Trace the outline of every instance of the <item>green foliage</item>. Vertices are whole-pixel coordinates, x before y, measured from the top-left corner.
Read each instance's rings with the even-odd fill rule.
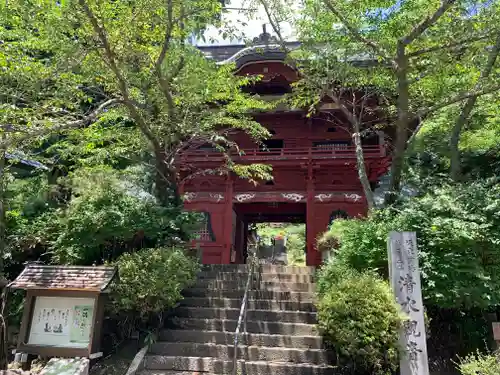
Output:
[[[374,273],[366,272],[359,272],[334,262],[328,262],[320,271],[318,277],[318,317],[319,325],[327,342],[336,352],[339,364],[349,367],[354,373],[387,374],[396,369],[398,364],[398,347],[399,329],[403,321],[402,315],[388,284],[377,277]]]
[[[389,98],[398,91],[396,70],[392,64],[398,57],[398,43],[414,32],[423,19],[430,18],[442,4],[439,0],[401,2],[373,0],[351,2],[347,0],[335,1],[309,0],[304,3],[302,16],[297,23],[299,37],[303,43],[303,49],[297,53],[303,56],[315,56],[305,64],[306,73],[303,87],[319,89],[327,77],[334,84],[344,87],[377,87],[373,90]],[[481,1],[468,2],[460,1],[454,3],[440,16],[424,25],[421,33],[417,33],[405,43],[401,43],[407,56],[412,56],[408,60],[408,67],[405,73],[411,84],[409,94],[410,113],[416,113],[457,94],[472,89],[479,78],[479,73],[487,55],[480,52],[485,46],[493,44],[498,30],[490,27],[491,20],[499,18],[498,1],[493,1],[487,6],[480,6]],[[353,61],[373,60],[374,64],[352,64]],[[450,40],[460,41],[460,54],[457,47],[450,44]],[[484,39],[474,40],[478,35],[488,36]],[[493,82],[481,82],[486,86]]]
[[[140,161],[152,164],[156,175],[155,195],[163,205],[176,193],[178,153],[188,148],[210,143],[226,156],[225,171],[231,170],[248,179],[269,177],[268,167],[235,166],[230,157],[239,146],[228,137],[236,130],[245,132],[257,142],[270,135],[250,114],[272,107],[265,102],[241,89],[254,82],[256,78],[236,76],[232,64],[220,66],[186,41],[211,26],[221,26],[222,3],[218,0],[205,0],[113,2],[103,2],[92,0],[68,1],[56,3],[21,0],[14,3],[9,2],[0,4],[0,40],[8,41],[0,54],[1,77],[0,82],[0,122],[11,124],[5,144],[7,148],[19,147],[29,140],[42,142],[45,136],[71,131],[62,143],[52,148],[53,156],[60,161],[59,157],[84,165],[106,164],[122,168],[126,161]],[[190,170],[188,174],[208,171]]]
[[[463,156],[492,152],[495,152],[498,156],[498,148],[500,144],[500,117],[497,109],[499,104],[497,95],[488,95],[478,99],[466,128],[462,131],[459,146]],[[424,152],[438,154],[442,158],[445,163],[449,163],[449,142],[448,138],[460,108],[457,106],[451,106],[437,114],[424,120],[423,125],[414,142],[414,151],[420,153]],[[467,169],[467,160],[463,160],[464,166]]]
[[[146,319],[153,315],[161,314],[171,308],[182,298],[181,291],[194,282],[199,270],[199,265],[195,259],[187,256],[182,248],[156,248],[154,249],[145,249],[135,253],[127,253],[119,257],[116,263],[119,271],[119,281],[113,287],[113,305],[116,310],[138,314],[141,318]]]
[[[391,230],[416,232],[420,254],[420,261],[424,301],[442,307],[482,307],[499,304],[500,300],[500,221],[500,186],[493,181],[478,181],[465,185],[453,185],[437,187],[419,197],[403,202],[399,206],[378,211],[365,219],[348,220],[333,224],[333,228],[323,236],[322,241],[327,241],[333,236],[339,239],[339,247],[334,250],[337,261],[349,265],[358,270],[372,269],[387,277],[387,237]]]
[[[305,233],[306,228],[304,224],[285,224],[285,223],[280,226],[272,226],[268,224],[257,224],[257,233],[261,239],[262,243],[267,246],[272,246],[272,240],[279,236],[287,239],[286,246],[288,265],[305,265],[305,250],[306,246]]]
[[[13,257],[19,256],[29,249],[49,252],[50,256],[48,260],[57,264],[80,264],[84,265],[101,264],[106,261],[111,261],[124,252],[150,246],[180,244],[189,239],[189,234],[196,222],[196,215],[184,211],[177,205],[163,206],[158,204],[153,196],[145,190],[142,171],[131,169],[120,172],[105,167],[92,169],[79,169],[68,178],[63,186],[49,186],[39,178],[21,181],[12,186],[16,192],[11,201],[11,208],[7,213],[9,228],[9,250]],[[67,201],[57,203],[63,193],[70,194]]]
[[[479,353],[475,354],[472,354],[461,360],[458,364],[458,368],[461,374],[462,375],[496,375],[500,373],[500,361],[498,355],[486,355]]]

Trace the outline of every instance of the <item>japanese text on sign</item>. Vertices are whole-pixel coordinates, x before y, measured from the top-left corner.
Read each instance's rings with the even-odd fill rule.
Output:
[[[407,315],[408,319],[404,323],[400,335],[400,344],[404,351],[401,356],[400,369],[401,375],[429,375],[424,318],[424,311],[421,290],[420,272],[418,262],[418,251],[417,247],[416,236],[414,232],[391,232],[388,245],[389,257],[389,265],[391,286],[395,294],[397,302],[401,306],[401,310]]]

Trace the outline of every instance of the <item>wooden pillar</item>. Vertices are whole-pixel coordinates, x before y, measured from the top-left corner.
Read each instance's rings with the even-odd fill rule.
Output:
[[[233,226],[233,181],[231,173],[226,180],[225,199],[224,222],[224,246],[223,253],[221,259],[222,264],[231,264],[231,250],[232,246]]]
[[[243,222],[243,263],[247,264],[248,252],[248,232],[249,234],[248,222],[244,221]]]
[[[244,263],[243,244],[244,240],[243,235],[244,237],[244,227],[242,219],[238,216],[237,218],[235,231],[236,235],[235,238],[234,245],[233,245],[236,252],[236,256],[235,263],[240,264]]]
[[[306,265],[311,266],[316,265],[316,259],[315,240],[316,233],[314,211],[314,186],[313,173],[312,162],[310,161],[308,165],[307,180],[307,187],[306,210]]]

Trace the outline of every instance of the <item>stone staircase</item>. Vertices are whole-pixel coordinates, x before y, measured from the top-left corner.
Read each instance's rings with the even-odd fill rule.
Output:
[[[261,265],[261,283],[250,292],[248,310],[246,345],[242,334],[238,347],[238,375],[332,375],[336,373],[335,368],[329,365],[328,352],[323,349],[322,340],[317,331],[314,303],[314,268],[302,267]],[[245,265],[215,265],[204,267],[196,284],[184,293],[186,297],[176,311],[167,328],[161,334],[160,341],[154,344],[144,358],[141,375],[232,374],[234,347],[234,337],[249,270]]]

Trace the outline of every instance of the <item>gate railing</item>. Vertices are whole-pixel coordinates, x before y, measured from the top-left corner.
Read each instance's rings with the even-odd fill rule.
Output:
[[[259,244],[257,243],[252,246],[253,247],[252,251],[249,251],[249,270],[244,293],[240,310],[237,326],[235,331],[234,340],[233,364],[232,375],[237,375],[238,355],[238,350],[239,340],[242,335],[245,337],[245,343],[246,345],[247,325],[247,319],[248,303],[250,291],[253,287],[254,279],[254,275],[259,266],[258,253],[258,248]]]

